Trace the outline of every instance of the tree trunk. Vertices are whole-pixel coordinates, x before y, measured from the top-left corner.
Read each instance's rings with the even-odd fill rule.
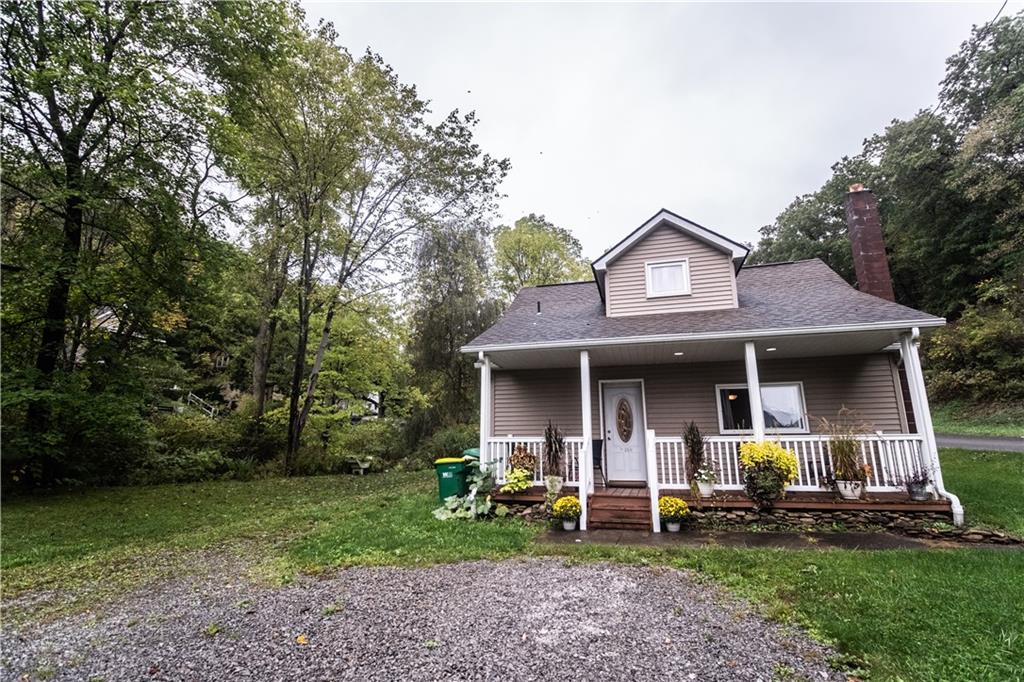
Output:
[[[337,297],[332,299],[326,314],[320,339],[308,382],[301,412],[298,419],[298,433],[300,434],[305,425],[314,400],[314,394],[320,371],[329,341],[329,337],[336,309]]]
[[[265,410],[267,382],[271,354],[278,320],[273,316],[282,298],[287,278],[288,258],[279,256],[279,251],[275,250],[268,270],[274,279],[263,301],[262,308],[262,317],[255,342],[252,378],[253,384],[254,412],[253,416],[258,428]]]
[[[82,238],[83,209],[81,196],[82,170],[80,161],[72,160],[65,163],[67,195],[64,202],[63,238],[59,265],[48,290],[42,335],[35,361],[37,390],[46,390],[51,386],[54,373],[64,350],[66,335],[66,322],[71,284],[77,269]],[[29,403],[27,410],[27,428],[30,433],[41,435],[49,428],[50,407],[44,399],[36,399]],[[52,457],[48,455],[44,457],[44,466]]]

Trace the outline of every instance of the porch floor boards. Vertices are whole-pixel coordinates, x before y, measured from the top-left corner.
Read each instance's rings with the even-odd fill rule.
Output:
[[[913,511],[949,513],[951,508],[950,501],[942,499],[923,502],[911,501],[904,493],[866,493],[862,499],[855,501],[842,500],[832,491],[812,492],[811,491],[789,492],[786,498],[775,503],[776,509],[807,511],[822,510],[845,511],[855,510],[868,511]],[[690,490],[670,490],[661,490],[661,496],[675,496],[683,499],[690,505],[701,505],[706,508],[752,509],[754,505],[741,491],[718,492],[713,498],[697,500]],[[595,492],[590,498],[592,503],[596,497],[613,504],[616,498],[649,498],[649,488],[639,488],[595,487]],[[517,494],[496,493],[491,497],[497,502],[519,504],[534,504],[544,501],[544,487],[534,487]],[[568,494],[575,493],[575,488],[567,487],[564,492]]]

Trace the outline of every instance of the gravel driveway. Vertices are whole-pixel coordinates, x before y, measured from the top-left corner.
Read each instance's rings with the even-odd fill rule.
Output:
[[[243,580],[184,579],[129,596],[100,613],[78,615],[48,624],[5,629],[2,658],[4,679],[149,680],[480,680],[651,679],[661,676],[683,680],[845,679],[827,665],[833,652],[794,629],[763,620],[738,601],[678,570],[603,564],[568,565],[557,558],[498,562],[478,562],[422,568],[352,568],[321,579],[305,578],[282,589],[257,586]]]

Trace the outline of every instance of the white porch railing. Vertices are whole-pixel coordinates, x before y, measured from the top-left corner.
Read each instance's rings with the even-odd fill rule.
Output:
[[[488,438],[486,452],[482,454],[482,464],[492,465],[496,481],[500,484],[504,484],[506,471],[510,457],[518,446],[523,446],[535,459],[533,485],[544,485],[544,476],[548,475],[544,468],[544,438],[539,436],[529,436],[527,437],[510,437]],[[583,437],[577,438],[565,438],[566,460],[567,468],[564,484],[574,486],[579,486],[579,461],[584,442]]]
[[[923,453],[922,436],[909,434],[858,436],[863,462],[870,466],[871,471],[865,490],[878,492],[897,491],[904,489],[901,483],[911,472],[927,471],[929,467]],[[798,464],[798,479],[786,489],[797,491],[817,491],[825,489],[833,472],[829,448],[829,437],[821,435],[767,437],[795,453]],[[707,439],[707,453],[715,469],[717,478],[715,488],[721,490],[738,490],[744,488],[739,458],[739,445],[752,439],[741,436],[714,436]],[[681,438],[655,437],[655,457],[659,487],[681,489],[689,487],[685,448]]]

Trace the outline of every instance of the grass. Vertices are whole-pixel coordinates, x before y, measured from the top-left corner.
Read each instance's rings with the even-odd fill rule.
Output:
[[[1008,531],[1019,537],[1024,537],[1024,453],[974,451],[950,448],[941,450],[940,457],[946,488],[958,496],[965,507],[967,520],[972,525],[981,525]]]
[[[1014,405],[972,405],[956,401],[935,405],[931,407],[934,429],[937,433],[967,435],[1024,437],[1024,406]]]
[[[79,609],[92,602],[112,599],[147,580],[188,570],[193,550],[233,552],[247,564],[284,581],[299,571],[313,572],[355,564],[416,564],[469,559],[556,554],[570,561],[609,560],[669,565],[690,569],[758,604],[772,617],[802,624],[815,635],[835,644],[845,655],[868,666],[874,679],[951,679],[991,680],[1020,679],[1024,664],[1024,552],[969,548],[938,551],[794,551],[721,548],[674,549],[534,544],[539,528],[511,520],[485,523],[439,522],[429,515],[436,503],[433,474],[420,472],[360,477],[327,477],[95,490],[44,497],[5,500],[3,507],[3,587],[5,599],[23,591],[59,588],[88,595],[70,608]],[[942,454],[947,487],[961,496],[970,521],[1024,535],[1024,458],[1019,454],[944,450]],[[33,602],[33,619],[57,615]],[[89,594],[86,585],[104,584],[105,591]]]

